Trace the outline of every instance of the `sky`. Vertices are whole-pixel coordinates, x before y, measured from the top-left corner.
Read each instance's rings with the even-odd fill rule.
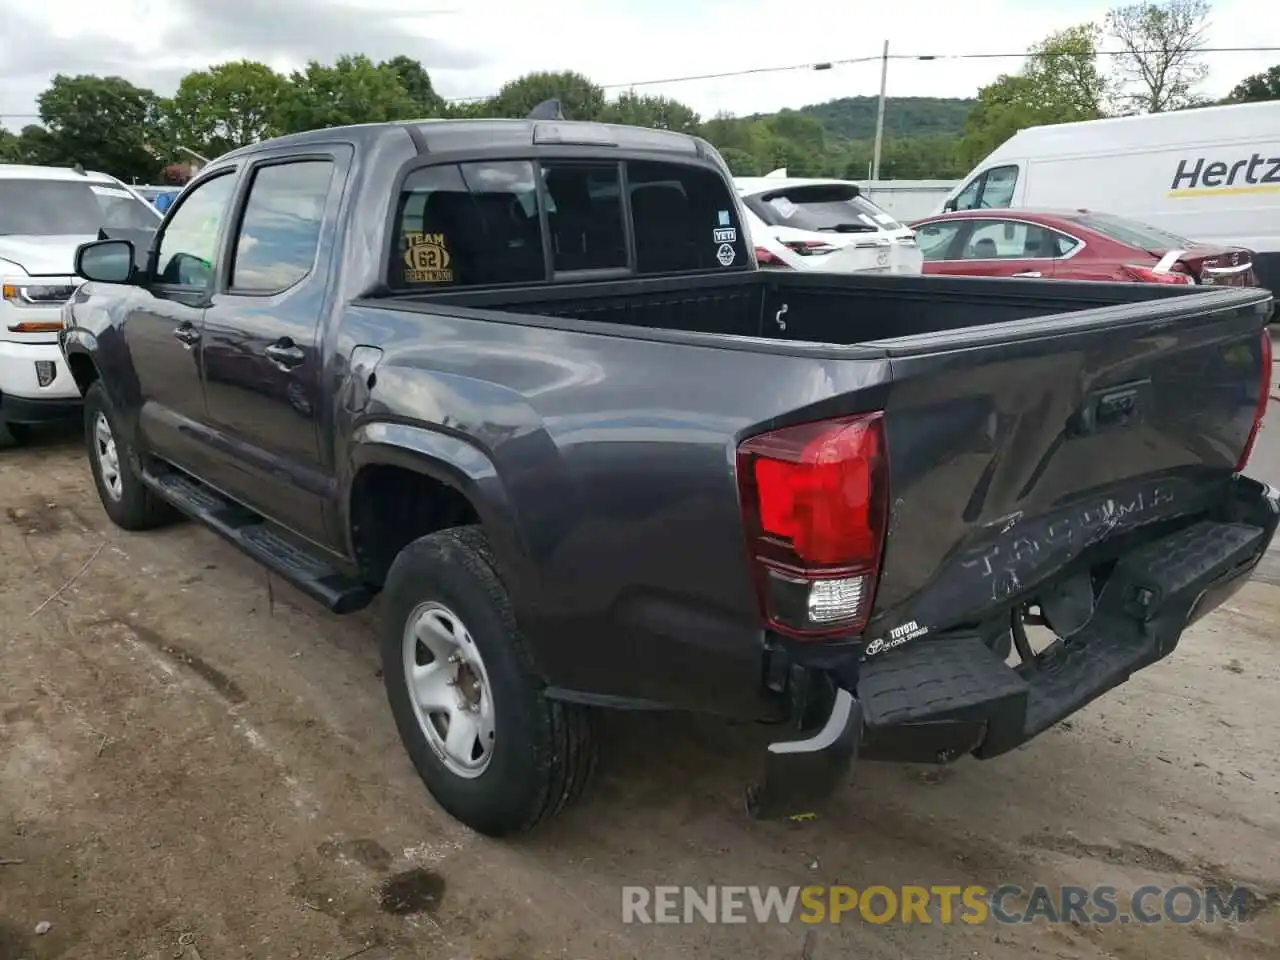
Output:
[[[846,0],[793,4],[769,0],[416,0],[39,0],[0,0],[0,22],[9,41],[0,45],[0,124],[14,131],[36,120],[36,98],[56,73],[118,75],[167,96],[186,71],[245,57],[288,71],[312,59],[330,62],[342,53],[365,53],[377,61],[404,53],[421,61],[446,99],[492,95],[505,81],[532,70],[578,70],[598,83],[618,86],[665,78],[866,58],[819,72],[803,69],[635,87],[638,92],[676,97],[702,114],[768,112],[852,95],[875,95],[879,90],[881,45],[887,40],[893,55],[1017,54],[1052,31],[1102,17],[1113,4],[1091,0],[901,0],[879,4]],[[894,96],[970,96],[1001,73],[1017,70],[1020,59],[890,60],[887,93]],[[1256,0],[1216,0],[1207,30],[1210,47],[1280,46],[1280,16],[1262,13],[1270,4]],[[1210,75],[1201,92],[1220,97],[1244,77],[1280,62],[1280,50],[1207,55]]]

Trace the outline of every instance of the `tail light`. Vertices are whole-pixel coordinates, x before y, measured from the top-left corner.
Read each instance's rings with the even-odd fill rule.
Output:
[[[748,439],[737,448],[737,473],[751,564],[767,626],[789,636],[805,639],[856,633],[865,627],[871,612],[885,534],[888,498],[888,466],[881,412],[784,428]]]
[[[1273,355],[1271,335],[1268,328],[1263,328],[1261,335],[1261,350],[1262,372],[1259,397],[1255,408],[1251,429],[1243,451],[1235,468],[1237,473],[1243,472],[1251,456],[1257,438],[1260,433],[1272,386],[1271,380],[1273,373]]]
[[[823,241],[810,240],[806,241],[783,241],[784,245],[797,254],[803,256],[821,255],[833,252],[838,248],[834,245]]]
[[[776,268],[784,268],[791,269],[791,265],[775,253],[767,250],[763,247],[755,247],[755,262],[761,266],[776,266]]]
[[[1128,278],[1137,282],[1152,283],[1194,285],[1196,280],[1179,264],[1168,272],[1158,271],[1149,266],[1133,265],[1123,265],[1121,270]]]

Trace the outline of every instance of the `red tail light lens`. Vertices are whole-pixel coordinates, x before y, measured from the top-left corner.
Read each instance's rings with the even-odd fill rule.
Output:
[[[1121,267],[1122,272],[1130,279],[1139,282],[1169,284],[1193,285],[1195,281],[1193,277],[1178,266],[1168,272],[1157,271],[1151,267],[1138,265],[1126,265]]]
[[[761,247],[755,247],[755,253],[758,264],[762,266],[787,266],[780,258],[765,248]]]
[[[833,252],[838,248],[834,245],[823,241],[808,240],[810,241],[784,241],[784,245],[797,254],[804,256],[827,254]]]
[[[1251,429],[1243,451],[1235,468],[1237,473],[1244,472],[1253,451],[1257,438],[1260,433],[1272,387],[1273,363],[1273,353],[1271,336],[1268,328],[1264,328],[1261,333],[1261,348],[1262,374],[1259,397],[1256,406]]]
[[[888,468],[881,412],[784,428],[749,439],[739,446],[737,459],[738,479],[750,553],[768,626],[791,636],[808,638],[856,633],[865,626],[871,611],[886,526],[888,495]]]

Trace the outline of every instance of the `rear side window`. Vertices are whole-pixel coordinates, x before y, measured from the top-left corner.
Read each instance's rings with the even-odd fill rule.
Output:
[[[645,274],[740,268],[748,265],[746,231],[738,221],[736,203],[725,182],[717,173],[703,168],[657,162],[629,161],[627,169],[638,273]]]
[[[232,292],[270,294],[285,290],[309,274],[317,253],[322,222],[332,176],[333,161],[310,160],[262,166],[255,173],[236,241],[230,287]]]
[[[1107,214],[1089,213],[1075,217],[1074,221],[1089,229],[1118,242],[1151,252],[1173,249],[1185,249],[1193,245],[1192,241],[1143,223]]]
[[[402,289],[424,291],[455,286],[531,282],[546,279],[533,164],[526,161],[499,161],[436,166],[416,170],[407,177],[399,201],[395,255],[391,271],[391,286]]]

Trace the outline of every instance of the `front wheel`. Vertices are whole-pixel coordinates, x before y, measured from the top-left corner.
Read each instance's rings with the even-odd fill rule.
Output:
[[[460,527],[422,537],[405,548],[391,566],[384,589],[382,660],[387,695],[402,742],[430,793],[450,815],[483,834],[501,836],[522,832],[560,811],[580,795],[594,767],[595,752],[587,708],[548,700],[536,675],[508,595],[494,565],[487,539],[479,527]]]
[[[160,499],[143,483],[136,465],[137,459],[120,429],[119,419],[101,382],[96,380],[86,392],[84,401],[85,431],[91,470],[104,510],[115,525],[130,532],[151,529],[172,521],[178,517],[177,511]]]

